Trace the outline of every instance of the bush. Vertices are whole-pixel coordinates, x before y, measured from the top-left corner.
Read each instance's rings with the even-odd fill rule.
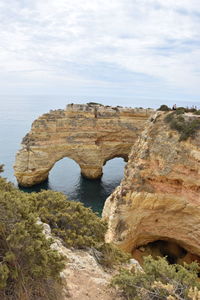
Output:
[[[200,288],[200,284],[198,278],[198,274],[199,268],[198,264],[194,262],[189,265],[185,264],[184,266],[173,264],[175,265],[169,265],[166,259],[164,258],[153,259],[150,255],[144,259],[143,272],[139,271],[135,272],[127,270],[121,270],[120,273],[115,276],[112,281],[112,285],[116,286],[122,290],[127,300],[151,300],[151,299],[155,300],[162,299],[160,300],[171,299],[182,299],[186,300],[193,299],[195,298],[189,298],[193,296],[196,289],[196,293]]]
[[[161,107],[156,110],[160,111],[170,111],[171,110],[168,106],[163,104],[164,105],[159,106]]]
[[[166,123],[169,123],[171,129],[174,130],[178,131],[180,134],[179,141],[183,141],[188,139],[190,137],[194,137],[195,133],[199,130],[200,130],[200,119],[196,118],[197,119],[189,119],[186,121],[184,117],[182,115],[182,111],[180,110],[181,113],[177,113],[178,111],[168,114],[164,119]]]
[[[59,280],[59,274],[64,266],[63,258],[55,251],[50,248],[52,242],[46,238],[42,232],[42,227],[36,223],[38,217],[33,211],[26,194],[19,191],[11,184],[6,182],[5,179],[0,178],[0,299],[11,299],[15,300],[28,299],[56,299],[56,285]]]
[[[66,247],[74,247],[79,248],[94,247],[98,244],[104,242],[104,238],[107,228],[107,224],[101,219],[89,208],[84,207],[81,203],[78,202],[68,201],[66,196],[61,193],[48,190],[49,191],[43,191],[39,193],[33,193],[31,196],[31,200],[33,205],[33,209],[35,209],[42,221],[49,224],[54,234],[62,239]]]
[[[2,163],[0,166],[0,173],[4,172],[3,171],[4,165]]]
[[[104,243],[97,247],[97,248],[95,252],[95,256],[98,262],[105,267],[109,268],[113,268],[115,266],[126,263],[130,260],[131,257],[130,254],[124,252],[118,248],[113,244],[109,243]]]
[[[183,107],[178,107],[175,112],[177,115],[180,115],[185,113],[185,108]]]
[[[90,247],[100,254],[101,258],[100,263],[110,267],[123,262],[128,257],[115,247],[104,243],[104,236],[107,229],[106,223],[95,214],[92,210],[85,207],[80,203],[67,200],[66,196],[58,192],[50,191],[43,191],[39,193],[25,193],[19,190],[11,183],[0,177],[0,299],[5,300],[36,300],[57,299],[58,286],[60,283],[60,272],[64,267],[64,259],[55,251],[51,249],[52,240],[45,237],[42,226],[37,224],[38,216],[44,222],[49,224],[54,234],[62,239],[65,246],[69,247],[84,248]]]
[[[200,115],[200,110],[196,110],[193,114],[198,115]]]

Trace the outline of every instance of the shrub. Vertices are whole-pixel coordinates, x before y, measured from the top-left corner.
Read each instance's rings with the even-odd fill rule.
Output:
[[[185,113],[185,108],[183,107],[178,107],[175,112],[177,115],[180,115]]]
[[[198,274],[199,268],[198,264],[194,262],[189,265],[185,264],[184,266],[178,265],[169,265],[166,259],[164,258],[153,259],[150,255],[144,259],[143,272],[139,271],[135,272],[127,270],[121,270],[120,273],[115,276],[112,281],[112,285],[116,286],[122,290],[127,300],[148,300],[155,299],[153,300],[164,299],[182,299],[186,300],[193,299],[188,295],[193,295],[195,290],[200,290],[200,284],[198,280]]]
[[[200,115],[200,110],[196,110],[193,114],[198,115]]]
[[[2,163],[0,166],[0,173],[4,172],[3,171],[4,165]]]
[[[185,120],[181,112],[181,116],[177,111],[167,115],[164,120],[165,120],[165,122],[169,123],[171,129],[174,130],[178,131],[180,134],[179,141],[187,140],[190,137],[194,137],[195,133],[199,130],[200,130],[200,119],[196,118],[197,119],[191,119]]]
[[[175,112],[173,112],[168,114],[167,114],[164,119],[164,120],[166,123],[170,123],[174,118],[174,116]]]
[[[62,239],[66,247],[75,247],[77,248],[94,247],[99,243],[104,242],[104,236],[107,229],[106,223],[101,219],[89,208],[84,207],[81,203],[78,202],[68,201],[66,196],[61,193],[48,190],[49,191],[43,191],[39,193],[35,193],[30,196],[32,201],[33,207],[37,212],[42,221],[49,224],[54,234]]]
[[[94,105],[103,106],[101,103],[94,102],[91,102],[87,103],[87,105],[92,106]]]
[[[0,299],[5,300],[19,300],[23,299],[28,300],[57,299],[56,294],[58,290],[56,286],[59,282],[59,275],[64,266],[64,259],[55,251],[51,250],[51,240],[47,240],[42,231],[42,227],[36,223],[39,217],[44,222],[49,224],[54,234],[62,239],[65,246],[69,247],[84,248],[91,248],[100,254],[101,258],[100,263],[110,267],[115,265],[124,261],[128,257],[115,247],[104,243],[104,236],[107,229],[106,223],[95,214],[92,210],[85,207],[80,203],[67,200],[66,196],[61,193],[52,191],[43,191],[39,193],[25,193],[19,190],[11,183],[0,177]]]
[[[59,272],[64,268],[63,258],[55,251],[50,248],[52,242],[46,238],[42,232],[42,226],[36,224],[37,216],[33,211],[26,194],[19,191],[11,184],[6,182],[5,179],[0,178],[0,299],[10,299],[14,300],[29,299],[56,299],[56,282],[59,282]]]
[[[118,265],[125,263],[127,263],[130,259],[131,258],[130,254],[124,252],[111,243],[104,243],[97,247],[97,248],[95,252],[95,256],[98,262],[105,267],[111,268]]]
[[[163,104],[164,105],[159,106],[161,107],[156,110],[160,111],[170,111],[171,110],[168,106]]]

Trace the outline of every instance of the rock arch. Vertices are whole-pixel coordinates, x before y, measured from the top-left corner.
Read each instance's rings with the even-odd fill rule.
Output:
[[[151,109],[137,109],[105,106],[98,104],[70,104],[63,110],[55,110],[43,115],[33,122],[31,130],[22,140],[22,148],[17,152],[14,168],[16,177],[19,184],[23,186],[31,186],[39,183],[47,179],[49,172],[56,162],[65,157],[71,158],[80,166],[82,175],[93,180],[102,176],[102,166],[109,160],[115,157],[122,157],[127,160],[129,153],[134,142],[144,127],[145,122],[152,113]]]

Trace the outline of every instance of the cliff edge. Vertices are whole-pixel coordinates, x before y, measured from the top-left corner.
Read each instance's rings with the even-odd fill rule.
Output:
[[[180,257],[189,262],[200,255],[200,130],[197,130],[193,137],[180,141],[180,133],[176,130],[172,130],[166,120],[166,113],[162,112],[157,112],[148,122],[145,129],[134,145],[129,156],[128,164],[125,169],[125,175],[120,185],[106,201],[103,212],[103,217],[108,220],[109,228],[106,238],[108,242],[113,241],[126,251],[130,252],[139,259],[143,252],[145,252],[147,247],[152,247],[153,243],[161,244],[165,249],[159,250],[165,255],[173,254],[174,262],[177,262]],[[188,114],[184,114],[183,118],[187,121],[195,117]]]

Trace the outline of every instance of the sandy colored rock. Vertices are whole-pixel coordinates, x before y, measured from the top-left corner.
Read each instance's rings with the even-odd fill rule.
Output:
[[[194,138],[190,138],[186,141],[179,141],[179,134],[175,131],[169,129],[169,125],[164,121],[165,113],[158,112],[149,120],[146,128],[138,139],[131,151],[125,172],[125,176],[120,185],[106,201],[103,212],[103,217],[107,219],[109,224],[109,229],[106,236],[107,241],[112,241],[128,252],[132,252],[140,246],[156,241],[162,240],[176,243],[191,253],[196,255],[200,255],[200,131],[197,132]]]
[[[42,224],[44,229],[43,231],[47,238],[51,238],[54,241],[51,246],[52,249],[58,251],[62,256],[66,258],[65,268],[60,274],[62,281],[62,287],[61,296],[60,300],[116,300],[122,300],[124,299],[118,291],[110,286],[111,278],[116,274],[116,270],[110,270],[107,273],[98,263],[90,251],[73,249],[69,249],[63,246],[62,242],[54,236],[52,236],[50,226],[38,220],[38,224]],[[137,261],[133,261],[132,264],[125,266],[128,268],[134,265],[139,269]]]
[[[33,122],[31,130],[23,139],[22,143],[22,147],[17,154],[14,168],[16,177],[19,184],[23,186],[31,186],[39,183],[47,179],[49,172],[56,162],[65,157],[69,157],[79,164],[82,174],[86,177],[92,179],[99,178],[102,174],[102,166],[109,160],[115,157],[121,157],[127,160],[129,153],[134,142],[144,128],[146,120],[152,114],[152,110],[147,109],[136,109],[89,104],[83,104],[81,105],[69,104],[65,110],[55,110],[43,115]]]

